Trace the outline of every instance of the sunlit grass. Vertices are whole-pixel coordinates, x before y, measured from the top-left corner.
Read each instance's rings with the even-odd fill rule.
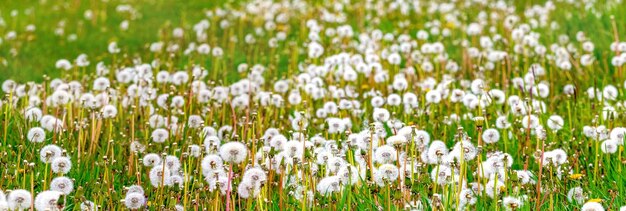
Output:
[[[48,209],[89,210],[89,202],[101,210],[141,209],[234,210],[574,210],[588,208],[617,210],[626,204],[623,147],[626,74],[620,56],[626,49],[626,5],[615,0],[599,2],[497,1],[461,1],[453,3],[422,1],[415,5],[386,1],[261,1],[234,1],[88,1],[8,1],[0,9],[0,79],[3,83],[0,114],[0,188],[8,197],[0,197],[0,208],[42,209],[52,203]],[[441,11],[430,13],[435,4]]]

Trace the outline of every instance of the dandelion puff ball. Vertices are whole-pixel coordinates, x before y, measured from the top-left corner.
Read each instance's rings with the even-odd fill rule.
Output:
[[[395,165],[391,164],[382,164],[376,171],[374,177],[377,184],[382,187],[389,183],[392,183],[398,179],[399,175],[399,170]]]
[[[241,198],[245,198],[246,199],[252,197],[257,197],[260,193],[260,188],[256,185],[250,181],[244,181],[239,184],[237,192]]]
[[[91,201],[88,200],[84,201],[80,204],[80,206],[81,210],[86,211],[93,211],[97,210],[97,209],[96,205]]]
[[[618,141],[617,141],[613,139],[607,139],[601,143],[601,151],[606,154],[612,154],[616,152],[617,152],[618,148]]]
[[[384,145],[376,149],[374,153],[374,161],[378,163],[384,164],[393,162],[397,160],[396,152],[395,148],[392,147],[388,145]]]
[[[163,166],[156,166],[151,169],[149,176],[151,182],[154,187],[159,187],[163,185],[169,185],[171,182],[171,172],[169,168],[163,168]]]
[[[539,124],[539,119],[534,115],[526,115],[528,116],[524,116],[521,121],[523,127],[528,129],[528,128],[532,129],[536,128]]]
[[[7,210],[9,209],[9,205],[8,205],[6,196],[0,189],[0,210]]]
[[[58,173],[67,174],[70,170],[72,166],[71,160],[67,157],[57,157],[53,159],[51,164],[51,168],[54,173]]]
[[[41,148],[40,153],[40,158],[44,163],[48,163],[52,162],[54,158],[61,156],[62,152],[62,149],[56,145],[50,144],[51,145],[47,145]]]
[[[146,200],[143,194],[137,193],[128,193],[125,197],[124,202],[125,206],[129,209],[139,209],[144,206],[144,205],[146,202]]]
[[[127,188],[127,194],[130,193],[139,193],[143,195],[144,194],[144,190],[141,186],[137,185],[133,185]]]
[[[169,137],[169,133],[166,129],[160,128],[158,128],[153,131],[151,135],[152,141],[156,143],[161,143],[165,142],[168,138]]]
[[[485,142],[489,144],[498,142],[498,141],[500,138],[500,134],[498,130],[496,129],[491,128],[486,130],[485,130],[482,135],[482,137]]]
[[[14,190],[10,192],[7,198],[7,203],[10,211],[11,210],[20,210],[29,209],[31,205],[32,199],[33,201],[32,196],[30,192],[22,189],[18,189],[20,190]]]
[[[584,201],[586,197],[585,198],[584,190],[580,187],[576,187],[572,188],[568,191],[567,196],[568,201],[571,203],[583,204]]]
[[[340,191],[341,189],[341,184],[340,177],[338,176],[328,176],[330,177],[326,177],[319,181],[317,185],[317,190],[321,195],[325,195]]]
[[[28,132],[27,137],[30,142],[39,143],[40,143],[46,140],[44,139],[46,138],[44,129],[40,127],[33,127],[35,128],[31,128]]]
[[[247,148],[243,143],[239,142],[230,142],[223,144],[220,148],[219,153],[223,160],[227,162],[238,163],[236,164],[240,163],[246,158],[247,154]]]
[[[66,195],[71,193],[73,190],[74,186],[73,182],[70,178],[66,177],[57,177],[52,180],[50,184],[50,189],[54,191],[58,191]]]
[[[584,204],[580,210],[583,211],[603,211],[605,210],[603,206],[600,203],[596,202],[588,202]]]
[[[34,203],[35,209],[39,211],[51,210],[55,210],[59,209],[57,204],[59,199],[62,194],[61,192],[57,191],[43,191],[36,196]]]
[[[144,166],[151,167],[156,166],[161,164],[162,160],[160,156],[158,154],[154,153],[145,154],[142,160]]]
[[[508,210],[515,210],[519,209],[522,205],[522,202],[519,198],[515,197],[507,196],[502,199],[503,206]]]

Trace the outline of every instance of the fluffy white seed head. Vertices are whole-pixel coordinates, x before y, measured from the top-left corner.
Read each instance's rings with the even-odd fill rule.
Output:
[[[74,189],[74,181],[67,177],[55,177],[50,183],[50,190],[57,191],[62,193],[66,195],[70,194]]]
[[[60,197],[63,193],[62,193],[58,191],[44,191],[40,193],[35,197],[34,205],[36,210],[40,211],[51,210],[59,210],[58,206],[58,201]]]
[[[71,170],[72,164],[72,163],[69,157],[66,157],[61,156],[54,158],[51,163],[51,168],[54,173],[65,174],[66,174]]]
[[[44,141],[46,139],[46,135],[44,129],[40,127],[33,127],[35,128],[31,128],[28,132],[27,137],[30,142],[40,143]]]
[[[127,209],[139,209],[145,205],[146,201],[146,200],[143,194],[137,193],[127,193],[124,199],[124,203]]]
[[[7,201],[8,207],[11,210],[23,210],[28,209],[31,207],[32,197],[31,193],[29,191],[21,189],[17,189],[19,190],[14,190],[9,193],[7,197]]]
[[[227,162],[236,163],[240,163],[246,158],[248,149],[245,145],[240,142],[230,142],[223,144],[220,148],[219,153],[223,160]]]

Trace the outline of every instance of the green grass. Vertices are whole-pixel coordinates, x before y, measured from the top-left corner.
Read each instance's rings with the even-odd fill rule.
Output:
[[[0,44],[0,68],[4,74],[0,74],[0,81],[11,79],[22,81],[30,80],[40,82],[45,74],[51,77],[59,77],[62,73],[54,67],[56,61],[60,59],[72,60],[82,53],[87,54],[91,60],[99,60],[108,61],[106,50],[109,42],[116,41],[130,59],[137,56],[146,59],[147,43],[160,40],[175,27],[192,28],[195,23],[206,17],[204,13],[219,6],[236,7],[242,2],[236,1],[166,1],[148,0],[126,1],[112,0],[104,2],[98,1],[62,1],[54,0],[46,1],[28,0],[26,1],[6,1],[0,9],[0,16],[6,21],[6,27],[0,27],[0,34],[5,34],[10,31],[16,31],[19,37],[17,42]],[[558,8],[554,15],[561,28],[553,32],[540,34],[543,42],[555,42],[560,34],[566,34],[573,38],[578,31],[586,31],[587,35],[596,45],[596,56],[601,60],[609,61],[607,55],[608,47],[614,39],[610,18],[614,16],[620,31],[626,30],[626,23],[622,22],[626,17],[626,5],[619,5],[602,12],[597,16],[585,10],[567,15],[572,10],[567,8]],[[400,19],[395,15],[388,15],[385,19],[381,19],[380,24],[366,23],[369,27],[379,28],[386,32],[404,32],[413,35],[422,27],[424,22],[414,22],[410,28],[397,30],[392,22]],[[245,50],[248,46],[239,42],[234,49],[234,53],[226,56],[231,61],[226,68],[236,69],[236,64],[253,61]],[[116,13],[115,9],[118,4],[127,4],[133,6],[139,14],[134,20],[130,20],[130,30],[122,31],[119,27],[122,21],[128,19],[128,15]],[[278,62],[274,68],[280,73],[285,73],[291,52],[289,46],[276,50]],[[304,19],[290,20],[290,37],[305,35],[300,26]],[[546,1],[515,1],[520,12],[536,3],[542,4]],[[84,11],[89,9],[101,13],[94,22],[84,19]],[[60,21],[65,21],[65,35],[59,37],[53,32]],[[244,33],[251,32],[255,23],[246,22],[242,25]],[[470,17],[477,15],[482,10],[476,7],[475,10],[463,11]],[[33,24],[37,27],[34,33],[24,32],[28,24]],[[362,20],[356,19],[349,19],[348,23],[358,28]],[[212,42],[219,42],[223,33],[218,29]],[[451,57],[460,58],[460,51],[452,48]],[[68,34],[76,34],[76,40],[68,41]],[[16,19],[11,17],[13,10],[18,12]],[[185,59],[176,66],[183,69]],[[357,11],[353,10],[348,12],[357,16]],[[444,40],[446,46],[454,44]],[[211,28],[215,29],[218,24],[213,24]],[[236,77],[232,73],[229,79]],[[244,40],[241,35],[238,40]],[[267,60],[267,57],[258,58]],[[15,56],[12,51],[17,52]]]
[[[139,17],[130,21],[130,30],[126,31],[120,30],[120,23],[128,17],[115,11],[117,5],[126,2],[114,0],[106,2],[98,1],[45,1],[30,0],[26,1],[4,1],[0,14],[7,23],[7,27],[0,27],[0,33],[4,34],[10,30],[16,30],[22,41],[15,43],[3,43],[0,47],[0,60],[6,64],[2,67],[3,73],[0,77],[2,81],[8,79],[41,81],[44,74],[53,77],[58,77],[62,74],[54,66],[57,60],[62,59],[72,60],[82,53],[86,54],[93,60],[106,58],[105,53],[109,42],[116,41],[131,56],[146,50],[145,42],[159,40],[159,30],[176,26],[190,27],[193,23],[189,20],[200,20],[204,15],[204,11],[212,9],[217,5],[216,1],[191,1],[187,2],[146,0],[129,2],[139,13]],[[94,23],[84,18],[84,12],[89,9],[102,13]],[[60,21],[65,21],[65,36],[55,36],[54,31]],[[36,25],[36,31],[31,34],[26,34],[25,29],[28,24]],[[76,34],[76,40],[68,41],[68,34]],[[18,12],[17,18],[10,18],[13,10]],[[17,55],[10,54],[10,48],[17,49]],[[31,14],[25,14],[28,9]]]
[[[512,124],[511,128],[500,131],[502,139],[493,145],[481,144],[480,158],[459,164],[468,171],[461,177],[472,182],[480,179],[474,173],[489,152],[500,150],[510,153],[515,163],[504,170],[508,176],[515,177],[512,170],[529,169],[540,185],[522,185],[515,178],[506,181],[499,197],[492,199],[484,195],[478,197],[478,202],[466,210],[503,210],[503,196],[526,197],[520,210],[577,210],[583,205],[567,202],[567,191],[576,186],[582,186],[588,199],[601,199],[603,207],[615,210],[626,204],[626,178],[623,171],[626,166],[623,146],[614,154],[601,154],[599,143],[583,135],[583,126],[605,126],[609,129],[626,126],[624,71],[609,64],[615,53],[609,50],[616,29],[620,40],[626,40],[626,4],[612,5],[599,1],[593,7],[597,12],[558,2],[549,19],[559,24],[558,30],[547,27],[532,29],[540,34],[539,42],[546,45],[557,43],[559,35],[567,34],[577,50],[582,43],[575,41],[576,32],[583,31],[595,45],[593,53],[598,61],[587,67],[574,66],[570,71],[559,70],[553,61],[542,57],[513,54],[511,43],[495,43],[496,48],[512,53],[509,61],[497,63],[494,71],[480,71],[475,67],[486,64],[483,58],[470,59],[463,56],[467,49],[459,43],[462,39],[477,47],[478,37],[467,37],[464,27],[445,22],[445,15],[411,12],[406,16],[394,12],[378,16],[379,10],[366,11],[374,17],[364,15],[363,1],[355,1],[345,7],[346,23],[354,28],[355,36],[336,41],[322,35],[319,42],[325,47],[324,56],[316,59],[307,57],[308,29],[305,22],[316,18],[336,0],[306,1],[311,8],[303,13],[293,10],[284,11],[292,17],[277,29],[286,33],[286,39],[273,49],[267,44],[276,31],[255,36],[257,43],[244,43],[245,36],[264,26],[264,16],[248,14],[234,18],[232,11],[243,11],[246,1],[227,1],[92,0],[84,1],[30,0],[1,2],[0,15],[7,25],[0,27],[0,82],[9,79],[22,83],[33,81],[44,86],[37,94],[44,102],[35,106],[67,123],[64,131],[47,131],[44,143],[30,143],[25,136],[30,128],[41,126],[39,122],[25,120],[23,113],[33,96],[17,97],[12,93],[2,93],[0,110],[0,190],[27,189],[35,194],[48,189],[51,179],[57,176],[39,158],[39,149],[48,144],[58,144],[72,160],[72,170],[64,175],[74,180],[74,191],[61,201],[68,210],[78,210],[81,202],[91,200],[106,210],[124,210],[125,187],[138,183],[144,188],[150,210],[172,209],[177,204],[189,210],[226,210],[226,196],[209,191],[200,166],[202,157],[196,158],[187,155],[189,146],[203,144],[202,129],[188,127],[186,123],[191,115],[200,115],[207,126],[238,126],[233,132],[237,137],[225,138],[221,142],[242,141],[250,150],[244,163],[231,165],[235,174],[231,205],[238,210],[401,210],[408,201],[419,201],[428,209],[453,210],[457,208],[457,185],[435,185],[430,176],[436,165],[425,165],[416,170],[403,188],[397,181],[382,187],[369,182],[373,176],[369,171],[359,184],[344,186],[341,191],[328,195],[313,192],[315,201],[295,200],[296,185],[311,191],[328,170],[324,165],[315,173],[306,162],[315,162],[314,151],[306,149],[305,162],[283,170],[285,174],[269,170],[267,182],[262,186],[260,197],[245,200],[235,193],[241,177],[252,162],[250,154],[260,149],[259,140],[267,128],[278,128],[285,135],[293,132],[291,119],[298,111],[308,114],[309,127],[302,131],[308,137],[319,135],[345,147],[349,134],[369,129],[373,111],[369,97],[362,96],[373,89],[385,95],[393,93],[388,83],[374,84],[373,79],[361,75],[353,82],[327,75],[320,77],[326,86],[352,86],[360,96],[356,99],[363,105],[362,115],[344,109],[332,117],[350,118],[352,125],[346,133],[331,134],[325,118],[315,117],[315,112],[329,101],[339,102],[328,96],[318,100],[297,87],[295,77],[308,65],[323,65],[325,57],[343,52],[358,54],[349,44],[358,37],[358,33],[379,29],[385,33],[406,34],[412,38],[431,21],[438,20],[452,32],[450,38],[431,36],[427,42],[442,41],[448,56],[463,66],[458,73],[447,73],[439,63],[433,72],[424,72],[417,63],[409,63],[405,58],[400,66],[381,61],[381,66],[393,76],[401,68],[414,67],[416,76],[408,76],[409,87],[405,92],[417,93],[420,107],[412,113],[405,113],[402,107],[385,105],[392,117],[430,133],[432,140],[442,140],[449,148],[458,142],[461,129],[478,146],[483,129],[494,128],[496,117],[505,116]],[[93,89],[97,62],[103,61],[110,68],[130,67],[137,63],[150,63],[156,60],[160,62],[152,71],[189,72],[197,65],[208,71],[208,76],[199,80],[212,88],[219,85],[229,86],[251,72],[237,73],[237,66],[242,63],[267,67],[260,90],[273,91],[277,79],[290,80],[290,88],[302,93],[303,103],[293,105],[285,102],[283,106],[261,106],[256,100],[247,108],[231,109],[229,102],[198,103],[189,83],[178,86],[158,83],[149,83],[156,93],[183,97],[186,103],[178,109],[162,108],[150,101],[155,113],[166,117],[177,116],[180,129],[170,133],[166,143],[151,142],[150,109],[133,99],[130,106],[124,106],[121,98],[110,103],[118,109],[117,117],[109,119],[99,118],[100,109],[83,108],[78,99],[64,106],[43,106],[54,90],[49,87],[52,79],[60,78],[67,82],[74,80],[83,85],[83,91],[102,93]],[[548,130],[546,140],[541,140],[522,128],[522,116],[513,115],[511,106],[493,104],[472,110],[446,99],[439,104],[428,104],[424,96],[429,90],[419,86],[427,76],[441,82],[445,74],[455,79],[450,88],[462,88],[461,79],[485,78],[486,89],[502,89],[508,96],[515,95],[526,101],[538,98],[511,86],[511,79],[524,76],[533,62],[543,65],[547,74],[539,79],[550,85],[550,96],[537,99],[546,104],[546,112],[536,114],[544,128],[550,115],[557,114],[565,119],[564,127],[557,132]],[[150,184],[149,167],[142,165],[140,158],[148,153],[163,153],[179,157],[187,180],[182,187],[154,187]],[[219,46],[224,50],[224,57],[149,52],[149,44],[160,41],[179,44],[182,52],[190,42],[198,43],[192,29],[203,18],[211,22],[206,43],[212,47]],[[558,148],[567,151],[569,161],[559,169],[551,167],[542,168],[536,158],[540,152]],[[615,101],[588,99],[586,89],[593,86],[601,89],[608,85],[615,85],[619,93]],[[84,68],[61,71],[54,67],[59,59],[73,60],[84,52],[92,63]],[[475,21],[480,12],[495,10],[489,7],[477,6],[461,10],[460,21],[463,25]],[[522,12],[536,4],[546,4],[543,0],[511,1],[522,22],[529,21]],[[219,28],[219,18],[209,18],[204,14],[217,8],[224,9],[231,24],[227,29]],[[115,11],[118,4],[130,4],[137,12],[135,19]],[[447,124],[451,114],[484,117],[484,122],[462,117],[458,122]],[[615,107],[617,117],[602,117],[604,104]],[[113,56],[106,50],[109,42],[117,42],[122,52]],[[125,94],[131,85],[113,81],[111,88]],[[183,40],[172,39],[172,30],[177,27],[186,29]],[[133,140],[145,145],[146,152],[131,152],[130,145]],[[570,96],[562,93],[566,84],[576,85],[576,93]],[[401,149],[414,158],[420,158],[414,145]],[[297,180],[283,187],[295,175],[301,173],[312,180]],[[64,35],[59,36],[54,33],[60,21],[65,22]],[[496,33],[507,35],[511,33],[495,21]],[[86,9],[97,13],[96,19],[88,20],[83,17]],[[6,40],[5,35],[12,30],[18,33],[16,40]],[[123,20],[130,20],[129,30],[121,30],[119,26]],[[354,154],[346,153],[345,161],[355,164]],[[390,135],[395,132],[387,121],[383,129]],[[434,195],[439,193],[443,201],[435,208]],[[337,23],[320,23],[328,28],[344,25]],[[30,24],[37,26],[34,32],[24,30]],[[267,159],[277,155],[277,150],[271,150]],[[387,47],[394,43],[382,41],[380,46]],[[408,21],[408,27],[399,27],[401,21]],[[571,60],[578,62],[578,49]],[[76,40],[67,40],[70,34],[76,34]],[[537,192],[535,188],[543,188],[546,192]],[[114,73],[104,77],[115,79]]]

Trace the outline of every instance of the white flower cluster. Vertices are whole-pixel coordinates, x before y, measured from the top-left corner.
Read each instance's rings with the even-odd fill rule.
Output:
[[[74,59],[59,59],[54,65],[64,76],[39,83],[21,83],[11,80],[3,81],[1,108],[4,133],[13,128],[26,141],[12,140],[4,149],[39,155],[39,162],[26,163],[31,169],[45,169],[34,174],[45,176],[32,187],[17,187],[6,195],[0,191],[0,210],[59,210],[65,208],[69,196],[82,210],[115,209],[110,202],[85,200],[100,193],[89,190],[91,183],[117,197],[114,201],[130,209],[165,209],[165,200],[175,201],[175,210],[197,209],[202,197],[211,198],[211,206],[244,209],[278,197],[281,210],[285,200],[327,209],[339,198],[360,191],[376,197],[376,204],[417,210],[432,209],[481,210],[488,204],[510,210],[539,209],[546,196],[562,198],[581,210],[604,210],[606,205],[587,198],[605,196],[601,193],[590,193],[593,185],[576,181],[583,175],[599,181],[621,174],[623,145],[625,136],[624,119],[626,82],[622,76],[596,82],[596,76],[622,70],[626,62],[626,42],[613,42],[608,46],[597,46],[582,30],[572,39],[566,34],[551,37],[563,23],[556,23],[557,4],[587,9],[596,14],[594,1],[551,1],[525,8],[521,14],[512,2],[486,0],[461,2],[369,1],[355,3],[371,23],[380,23],[387,16],[401,20],[393,23],[397,30],[353,25],[349,14],[350,1],[335,1],[328,7],[301,1],[259,1],[246,2],[240,9],[209,9],[205,18],[192,25],[171,28],[166,39],[150,40],[139,57],[115,61],[127,51],[121,42],[108,42],[106,59],[81,53]],[[268,60],[250,59],[229,68],[235,45],[242,42],[249,46],[264,46],[269,52],[280,54],[276,49],[289,47],[294,61],[282,67],[267,54]],[[114,10],[129,17],[118,25],[121,31],[133,30],[133,21],[142,16],[133,6],[124,4]],[[251,32],[230,37],[211,30],[226,31],[249,19],[262,23]],[[408,17],[416,14],[441,17],[414,25]],[[598,54],[598,48],[610,48],[610,68]],[[289,31],[291,21],[305,17],[309,19],[298,20],[298,34]],[[473,7],[490,8],[470,15],[462,11]],[[10,31],[4,37],[8,43],[17,38],[16,31]],[[83,16],[89,20],[98,16],[88,9]],[[90,71],[77,78],[74,73],[82,70]],[[80,189],[81,199],[74,198],[75,189]],[[81,171],[96,174],[86,179]],[[239,75],[233,78],[222,78],[231,73]],[[94,165],[105,170],[90,170]]]

